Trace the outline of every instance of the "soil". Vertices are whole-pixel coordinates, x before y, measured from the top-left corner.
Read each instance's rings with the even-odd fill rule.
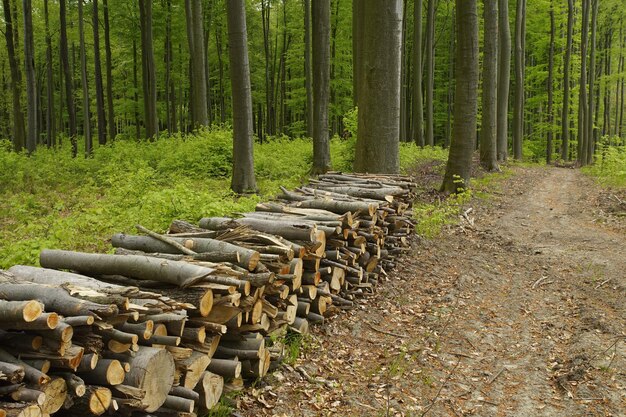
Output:
[[[471,202],[471,210],[458,224],[447,227],[437,239],[417,242],[382,287],[354,311],[337,313],[305,340],[300,358],[292,365],[285,365],[238,399],[240,416],[626,416],[626,229],[623,211],[606,209],[611,195],[575,169],[515,167],[516,175],[499,183],[487,198]]]

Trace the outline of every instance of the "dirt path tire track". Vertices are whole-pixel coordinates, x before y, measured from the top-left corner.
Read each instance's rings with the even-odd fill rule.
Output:
[[[314,334],[314,342],[300,363],[311,374],[331,382],[319,385],[305,380],[289,366],[275,374],[266,385],[240,399],[241,415],[310,416],[407,416],[513,416],[626,416],[626,236],[595,221],[593,201],[597,188],[578,171],[563,169],[519,168],[516,177],[506,181],[489,202],[474,205],[475,230],[468,225],[452,226],[437,239],[419,244],[381,291],[370,300],[365,309],[342,314]],[[396,337],[373,330],[382,328],[406,337]]]

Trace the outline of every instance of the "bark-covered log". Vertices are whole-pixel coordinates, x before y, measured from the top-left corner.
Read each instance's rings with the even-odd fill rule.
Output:
[[[218,240],[206,238],[179,238],[171,237],[169,239],[198,254],[215,252],[223,254],[238,254],[241,264],[251,271],[255,269],[259,259],[259,253],[255,251]],[[117,234],[112,237],[112,243],[114,247],[121,247],[131,250],[139,250],[145,252],[150,252],[178,254],[182,252],[176,248],[153,237],[147,236],[138,236],[121,234]],[[198,256],[198,261],[203,257]],[[192,258],[196,257],[195,253]]]
[[[44,386],[42,390],[45,395],[45,399],[41,407],[42,412],[49,415],[53,414],[60,410],[66,400],[68,393],[68,388],[65,379],[57,376]]]
[[[97,386],[87,386],[85,396],[75,398],[72,408],[71,408],[62,414],[74,417],[94,415],[97,416],[104,414],[110,408],[112,400],[112,394],[109,388]]]
[[[195,350],[189,358],[176,362],[177,368],[182,372],[183,376],[182,383],[183,388],[194,389],[201,378],[203,373],[208,366],[211,360],[208,354],[202,353]]]
[[[195,404],[193,400],[185,398],[172,395],[168,395],[163,405],[163,407],[173,410],[190,413],[193,411]]]
[[[0,372],[2,376],[2,381],[6,381],[11,384],[15,384],[19,383],[24,379],[25,373],[24,367],[18,364],[6,362],[0,362]]]
[[[315,227],[310,225],[300,224],[288,222],[277,222],[259,219],[249,218],[234,219],[223,217],[214,217],[210,218],[202,218],[199,223],[200,227],[212,230],[222,230],[244,225],[256,230],[263,232],[281,236],[286,239],[307,241],[310,242],[314,241],[315,235]]]
[[[24,376],[24,380],[36,384],[40,386],[45,384],[50,381],[50,377],[40,371],[20,360],[10,353],[0,348],[0,361],[21,366],[24,370],[25,374]]]
[[[121,384],[124,382],[125,375],[125,371],[120,361],[113,359],[100,359],[95,368],[87,372],[80,373],[78,374],[83,380],[89,384],[100,385],[109,385],[113,386]]]
[[[0,329],[0,341],[6,346],[10,346],[15,349],[19,350],[32,351],[38,351],[42,347],[43,343],[43,339],[41,336],[37,335],[22,333],[7,332]]]
[[[131,255],[127,256],[119,255],[95,254],[56,250],[43,250],[40,255],[40,264],[45,267],[76,270],[87,274],[104,275],[121,275],[141,280],[152,280],[176,285],[184,288],[204,279],[213,273],[212,269],[198,266],[184,262],[176,261],[166,261],[156,258]]]
[[[166,350],[148,347],[140,347],[135,357],[130,360],[131,368],[130,372],[125,375],[124,384],[136,387],[145,390],[146,394],[142,402],[146,406],[146,411],[151,412],[157,410],[164,402],[173,384],[174,372],[175,370],[173,357]]]
[[[212,359],[208,367],[208,371],[222,376],[226,380],[230,380],[235,379],[240,377],[241,373],[241,362],[237,360],[225,359]]]
[[[29,323],[34,321],[41,316],[44,310],[44,305],[35,300],[15,301],[8,301],[0,300],[0,322],[20,322]]]

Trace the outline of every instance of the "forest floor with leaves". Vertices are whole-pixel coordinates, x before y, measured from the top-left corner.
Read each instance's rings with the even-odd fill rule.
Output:
[[[418,240],[386,282],[356,310],[338,313],[304,340],[301,355],[292,365],[284,365],[264,381],[237,398],[237,416],[626,416],[626,227],[624,195],[602,189],[577,170],[557,168],[516,167],[514,176],[498,182],[486,199],[475,199],[465,207],[473,209],[456,224],[445,227],[439,236],[430,240]]]

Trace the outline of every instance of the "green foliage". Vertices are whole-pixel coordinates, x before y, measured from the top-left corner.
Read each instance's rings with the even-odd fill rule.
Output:
[[[616,144],[616,141],[619,145],[619,138],[614,138],[604,137],[598,146],[597,159],[595,164],[583,168],[584,172],[597,178],[600,183],[609,186],[621,188],[626,188],[626,147],[622,146],[612,146],[608,143]]]
[[[417,221],[416,230],[417,234],[428,239],[435,237],[440,233],[444,226],[456,223],[458,215],[463,205],[470,201],[472,195],[471,190],[466,190],[459,193],[453,194],[442,200],[437,201],[433,203],[416,204],[413,209],[413,213],[414,217]]]
[[[306,336],[298,333],[292,332],[288,332],[283,341],[286,348],[284,361],[286,364],[293,365],[300,356],[302,352],[306,347]]]

